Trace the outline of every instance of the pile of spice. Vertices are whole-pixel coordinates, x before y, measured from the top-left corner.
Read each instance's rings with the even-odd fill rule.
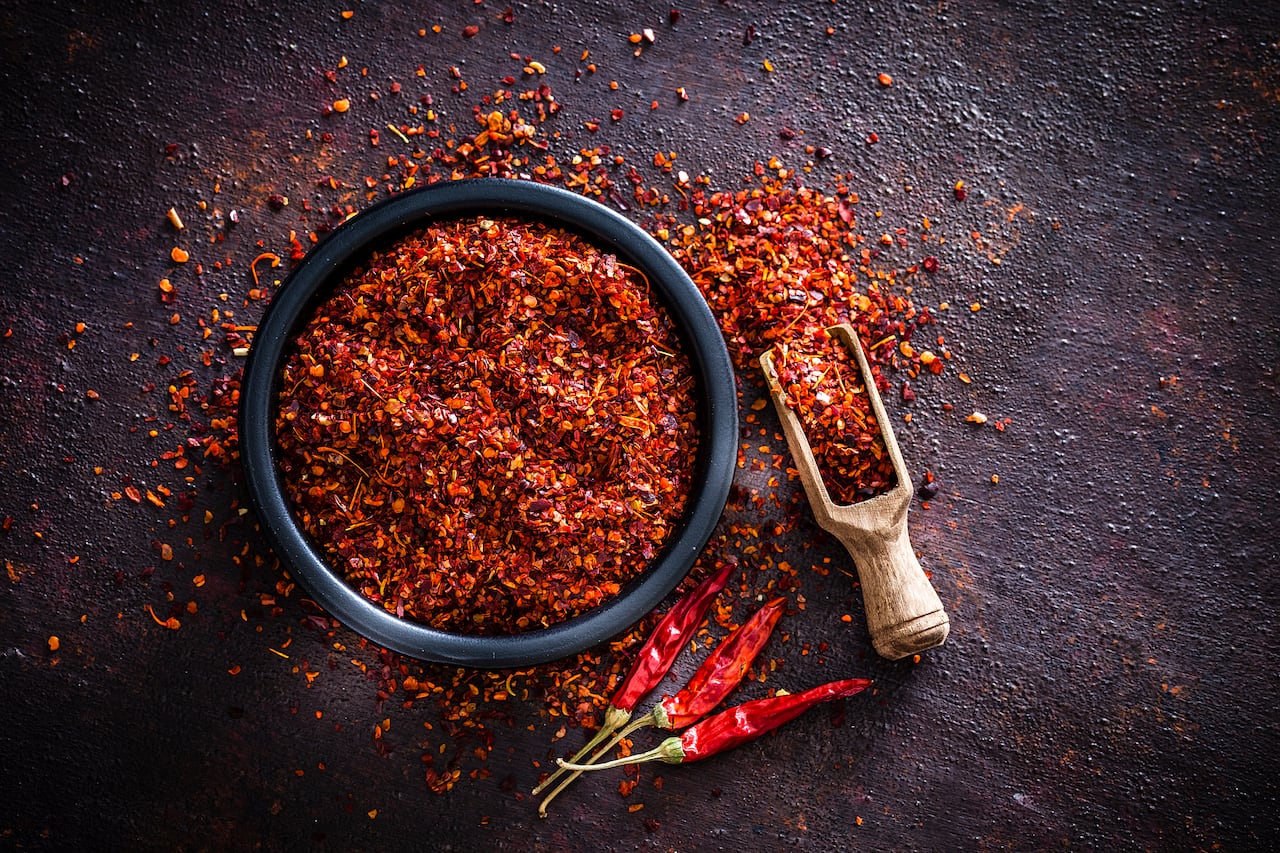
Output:
[[[822,330],[814,329],[808,335],[773,346],[773,362],[786,404],[800,420],[829,496],[838,504],[850,504],[881,494],[896,485],[897,477],[857,363],[844,345]]]
[[[757,163],[754,186],[733,193],[696,187],[689,196],[697,222],[680,226],[673,218],[658,233],[668,239],[672,253],[688,271],[714,312],[739,370],[756,372],[758,356],[777,342],[808,339],[833,325],[848,322],[858,331],[870,364],[903,368],[909,377],[923,370],[941,374],[948,351],[939,356],[927,348],[916,350],[911,343],[915,331],[934,322],[929,309],[913,305],[909,288],[896,286],[905,278],[938,269],[938,260],[931,255],[901,270],[883,267],[880,260],[885,249],[910,247],[903,233],[883,234],[871,241],[857,230],[856,210],[860,200],[840,179],[831,193],[799,183],[794,173],[774,160],[772,173]],[[921,242],[928,239],[928,221]]]
[[[302,526],[362,594],[398,615],[442,630],[480,635],[518,632],[563,621],[606,601],[658,554],[686,507],[697,446],[695,380],[670,318],[649,292],[645,276],[576,235],[540,223],[475,217],[430,225],[374,255],[338,286],[300,335],[283,371],[277,426],[284,480]]]

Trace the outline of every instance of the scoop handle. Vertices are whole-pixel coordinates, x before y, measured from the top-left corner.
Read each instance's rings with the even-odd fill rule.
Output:
[[[834,531],[853,557],[862,589],[868,629],[876,651],[886,659],[897,660],[941,645],[949,634],[949,619],[936,591],[921,568],[909,539],[905,521],[875,532],[848,530]]]

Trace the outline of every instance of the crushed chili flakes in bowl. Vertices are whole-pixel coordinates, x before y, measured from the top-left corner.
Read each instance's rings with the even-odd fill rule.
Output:
[[[838,504],[852,504],[884,493],[897,484],[897,476],[857,363],[847,349],[824,330],[814,328],[772,347],[774,366],[787,404],[799,418],[831,499]]]
[[[479,635],[516,633],[562,622],[611,598],[655,557],[682,517],[691,489],[697,445],[695,375],[669,316],[651,295],[644,275],[572,232],[532,221],[479,216],[431,224],[373,255],[332,291],[299,335],[284,365],[275,424],[283,478],[298,521],[350,584],[386,610],[441,631]]]

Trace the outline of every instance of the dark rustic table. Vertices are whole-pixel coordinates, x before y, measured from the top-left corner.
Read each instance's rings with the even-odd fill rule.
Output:
[[[270,850],[1267,849],[1277,837],[1276,537],[1278,244],[1273,224],[1280,173],[1280,16],[1271,4],[716,2],[638,3],[445,3],[69,3],[0,1],[3,93],[0,315],[0,686],[0,846],[11,849]],[[248,264],[260,251],[289,255],[289,231],[308,232],[304,202],[366,206],[403,143],[385,126],[428,93],[441,123],[470,127],[473,107],[497,88],[527,89],[536,76],[563,106],[542,128],[562,162],[583,146],[608,145],[658,186],[655,152],[677,152],[679,168],[729,190],[774,155],[819,187],[846,172],[866,231],[919,233],[927,216],[943,266],[913,296],[936,308],[955,363],[921,391],[898,435],[910,467],[937,475],[938,497],[911,512],[912,537],[954,621],[949,643],[916,663],[880,661],[870,649],[846,558],[812,527],[787,541],[806,609],[790,613],[773,686],[868,674],[878,692],[803,718],[775,737],[696,766],[642,771],[636,791],[619,797],[617,774],[585,780],[541,821],[528,794],[542,762],[581,741],[538,697],[510,699],[495,717],[487,761],[461,756],[462,778],[444,795],[427,789],[424,758],[454,749],[438,706],[378,695],[384,658],[343,629],[326,633],[265,551],[236,472],[202,460],[190,484],[165,456],[193,434],[170,410],[166,387],[192,376],[199,390],[238,365],[222,346],[207,367],[200,327],[220,307],[248,326],[260,315]],[[347,116],[321,115],[343,93],[354,99]],[[760,394],[755,376],[742,376],[744,405]],[[840,569],[825,576],[806,568],[825,555]],[[164,304],[157,282],[168,277],[179,297]],[[172,205],[188,227],[178,235],[164,215]],[[175,243],[193,253],[186,266],[169,260]]]

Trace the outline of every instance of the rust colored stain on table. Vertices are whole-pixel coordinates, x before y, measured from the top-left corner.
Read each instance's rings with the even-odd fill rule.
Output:
[[[0,519],[0,634],[6,713],[0,741],[0,842],[15,849],[915,849],[1264,849],[1277,835],[1276,535],[1274,525],[1280,299],[1273,281],[1280,254],[1271,217],[1280,176],[1280,14],[1263,4],[1177,5],[1003,3],[861,6],[849,3],[704,2],[610,7],[603,3],[455,4],[410,12],[381,4],[104,7],[0,2],[0,52],[7,100],[0,179]],[[432,96],[443,121],[470,127],[473,108],[506,77],[547,80],[564,108],[546,122],[558,157],[603,143],[644,168],[675,151],[675,167],[727,189],[774,156],[817,186],[846,173],[867,233],[918,237],[924,218],[949,239],[913,297],[936,308],[955,361],[935,384],[924,384],[897,436],[911,470],[935,475],[936,497],[911,511],[911,535],[953,621],[950,640],[917,663],[880,661],[870,649],[844,551],[811,525],[779,540],[780,558],[832,567],[825,576],[802,568],[804,603],[781,621],[783,667],[768,683],[798,689],[821,678],[874,677],[876,693],[801,719],[771,738],[691,766],[645,770],[627,799],[607,772],[577,782],[542,821],[527,793],[550,757],[575,751],[585,733],[571,726],[561,740],[535,698],[509,701],[482,771],[437,796],[425,785],[421,743],[440,744],[441,719],[376,696],[377,653],[349,634],[309,632],[301,596],[272,598],[278,570],[245,557],[241,543],[260,543],[234,471],[206,465],[191,487],[148,502],[149,462],[167,449],[168,394],[141,385],[201,365],[185,306],[212,304],[234,283],[237,314],[258,253],[289,254],[288,231],[307,232],[300,201],[330,177],[349,187],[343,204],[365,204],[362,164],[386,163],[399,129],[368,126],[369,98]],[[171,275],[183,298],[161,302],[178,241],[197,259],[217,252],[176,239],[168,207],[188,215],[202,199],[229,223],[237,255],[221,276]],[[218,515],[202,541],[175,540],[170,515]],[[764,408],[743,439],[784,451],[776,419]],[[744,408],[764,394],[760,376],[742,373]],[[761,526],[769,517],[741,505],[728,522]],[[763,473],[744,466],[737,487],[761,489]],[[129,480],[140,501],[110,499]],[[341,87],[324,75],[346,57]]]

